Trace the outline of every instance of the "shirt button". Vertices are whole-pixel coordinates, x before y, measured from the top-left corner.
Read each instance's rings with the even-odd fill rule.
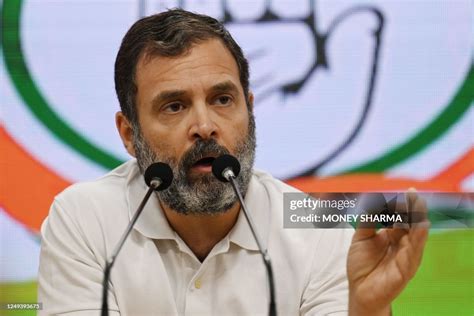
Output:
[[[196,289],[200,289],[202,285],[202,283],[201,279],[196,279],[194,283]]]

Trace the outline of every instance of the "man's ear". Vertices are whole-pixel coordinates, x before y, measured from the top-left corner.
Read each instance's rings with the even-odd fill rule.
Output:
[[[254,106],[254,96],[252,92],[250,91],[249,90],[248,97],[248,103],[249,111],[251,111],[252,113]]]
[[[132,126],[128,120],[123,113],[119,111],[120,112],[117,112],[115,117],[116,125],[118,131],[123,143],[125,148],[130,155],[134,157],[136,157],[134,148],[133,143],[133,131]]]

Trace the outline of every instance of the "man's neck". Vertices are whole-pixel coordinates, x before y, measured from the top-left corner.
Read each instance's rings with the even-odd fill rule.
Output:
[[[227,235],[236,223],[240,209],[240,203],[236,202],[233,207],[224,213],[215,215],[184,215],[177,212],[162,203],[161,204],[164,213],[170,225],[193,252],[202,263],[215,245]]]

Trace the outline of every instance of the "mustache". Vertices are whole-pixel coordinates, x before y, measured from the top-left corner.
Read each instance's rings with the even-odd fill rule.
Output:
[[[198,139],[193,145],[183,156],[179,165],[181,170],[185,172],[189,171],[194,164],[199,160],[203,158],[211,156],[216,157],[226,154],[230,154],[230,151],[225,147],[217,143],[216,139],[210,139],[206,140]]]

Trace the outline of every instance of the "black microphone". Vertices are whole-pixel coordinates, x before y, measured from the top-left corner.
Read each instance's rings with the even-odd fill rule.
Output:
[[[246,218],[263,259],[264,264],[267,272],[270,292],[269,313],[270,316],[277,316],[273,271],[270,258],[266,249],[264,249],[260,238],[256,231],[255,225],[245,204],[243,198],[235,180],[240,172],[240,164],[236,158],[230,155],[224,155],[215,159],[212,164],[212,171],[216,178],[223,182],[230,182],[238,199],[239,199],[241,206]]]
[[[133,216],[120,240],[109,259],[108,259],[104,270],[103,285],[101,316],[108,316],[108,289],[110,276],[110,272],[116,258],[127,238],[150,197],[153,191],[159,191],[167,189],[171,185],[173,178],[173,174],[169,165],[161,162],[151,164],[146,170],[144,177],[145,181],[149,188],[146,194],[134,215]]]

